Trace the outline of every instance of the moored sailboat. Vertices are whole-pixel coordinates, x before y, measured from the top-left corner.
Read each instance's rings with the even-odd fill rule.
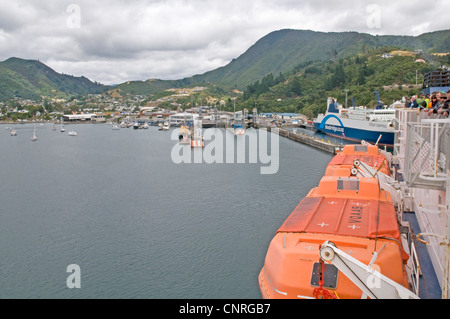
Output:
[[[38,138],[36,134],[35,124],[34,126],[33,135],[31,139],[34,143],[36,140],[37,142]]]

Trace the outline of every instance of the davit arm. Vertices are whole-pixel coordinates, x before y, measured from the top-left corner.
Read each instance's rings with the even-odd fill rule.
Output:
[[[333,243],[326,241],[321,247],[319,254],[321,259],[334,265],[346,276],[362,290],[364,294],[373,299],[419,299],[419,297],[411,291],[377,271],[354,258],[337,248]]]

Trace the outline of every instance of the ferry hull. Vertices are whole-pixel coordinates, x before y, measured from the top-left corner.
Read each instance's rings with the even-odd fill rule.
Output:
[[[378,142],[378,146],[379,145],[393,146],[394,142],[395,132],[385,132],[381,131],[365,130],[360,128],[356,128],[337,126],[328,124],[323,126],[321,123],[315,122],[314,126],[316,130],[330,136],[336,137],[355,142],[360,142],[363,140],[374,144]]]

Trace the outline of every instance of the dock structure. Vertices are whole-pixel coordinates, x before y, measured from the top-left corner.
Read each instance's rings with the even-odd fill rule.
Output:
[[[331,143],[330,141],[326,141],[322,140],[306,135],[307,134],[296,133],[292,131],[280,128],[278,132],[279,135],[290,139],[297,142],[308,145],[329,153],[335,155],[341,149],[341,145]],[[272,131],[272,127],[267,127],[267,129],[270,133]]]

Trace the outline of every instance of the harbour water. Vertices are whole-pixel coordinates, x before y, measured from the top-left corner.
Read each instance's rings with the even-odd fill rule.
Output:
[[[275,175],[260,175],[261,164],[175,164],[171,158],[171,150],[177,142],[171,140],[171,131],[123,129],[114,132],[109,125],[95,124],[66,125],[66,133],[51,130],[52,124],[36,126],[37,142],[31,142],[33,125],[15,125],[18,135],[14,137],[0,124],[0,298],[121,298],[184,299],[188,298],[237,299],[261,298],[257,278],[263,264],[268,245],[275,232],[310,189],[317,186],[332,155],[284,138],[279,139],[279,169]],[[72,264],[80,265],[81,273],[81,289],[68,289],[66,282],[68,276],[67,267]],[[66,134],[73,128],[79,135],[73,138]]]

